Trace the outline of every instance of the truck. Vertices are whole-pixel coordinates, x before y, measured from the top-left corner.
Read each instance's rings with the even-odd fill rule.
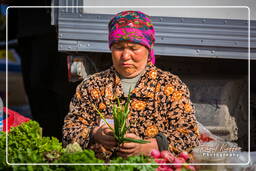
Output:
[[[58,38],[58,50],[62,53],[66,53],[69,76],[70,81],[80,81],[87,78],[92,74],[104,70],[112,65],[111,60],[111,54],[107,44],[108,36],[107,23],[118,12],[125,10],[139,10],[151,16],[156,32],[156,43],[154,48],[156,56],[156,66],[179,76],[184,83],[189,87],[192,101],[196,109],[196,116],[198,121],[214,134],[221,137],[226,140],[235,142],[244,150],[256,150],[256,127],[255,121],[256,119],[256,87],[255,71],[256,49],[256,9],[253,0],[249,0],[242,2],[228,0],[223,2],[215,3],[209,0],[203,1],[191,1],[189,5],[185,6],[184,2],[175,0],[169,3],[149,1],[144,0],[137,2],[132,0],[128,2],[119,2],[116,0],[104,1],[82,0],[57,0],[52,2],[52,24],[57,26]]]

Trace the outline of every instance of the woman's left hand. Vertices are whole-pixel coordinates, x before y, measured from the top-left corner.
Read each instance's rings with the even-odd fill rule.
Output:
[[[126,157],[138,155],[145,155],[149,156],[151,151],[154,149],[158,149],[158,147],[156,139],[152,138],[153,139],[148,139],[146,140],[151,142],[150,143],[142,144],[130,142],[123,143],[120,147],[119,151],[118,151],[117,155],[122,157]],[[130,138],[137,139],[141,139],[141,138],[132,133],[127,133],[125,137]]]

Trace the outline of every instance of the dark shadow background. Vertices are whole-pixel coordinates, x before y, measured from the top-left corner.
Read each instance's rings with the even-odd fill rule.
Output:
[[[62,127],[65,115],[68,113],[69,103],[74,93],[77,83],[71,83],[68,81],[66,55],[58,52],[57,28],[51,25],[51,13],[50,9],[36,8],[31,9],[21,8],[10,8],[8,11],[8,36],[9,40],[18,39],[18,45],[17,50],[21,58],[21,67],[25,89],[29,102],[32,115],[32,119],[38,121],[43,130],[43,136],[54,136],[61,140],[62,136]],[[12,1],[7,5],[14,6],[39,6],[52,5],[50,0],[33,1],[27,2],[18,0],[16,1]]]

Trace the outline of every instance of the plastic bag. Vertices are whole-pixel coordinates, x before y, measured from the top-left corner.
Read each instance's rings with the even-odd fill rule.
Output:
[[[205,127],[200,123],[198,123],[199,127],[200,141],[200,145],[197,147],[193,149],[194,162],[199,163],[226,163],[232,160],[233,161],[238,161],[239,158],[241,153],[241,148],[235,143],[227,141],[213,134]],[[217,165],[200,166],[200,169],[221,170],[227,170],[227,167],[223,165],[219,165],[215,164]]]
[[[200,140],[200,144],[207,142],[214,141],[223,141],[223,139],[211,133],[206,127],[201,124],[202,123],[197,122],[199,127]]]
[[[5,132],[7,128],[8,133],[9,132],[11,127],[15,127],[20,125],[21,123],[26,122],[30,120],[30,118],[25,117],[20,114],[19,113],[5,107],[3,109],[4,113],[8,113],[8,122],[7,124],[7,119],[3,120],[3,131]]]

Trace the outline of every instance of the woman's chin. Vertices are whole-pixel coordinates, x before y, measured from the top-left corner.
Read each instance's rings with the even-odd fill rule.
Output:
[[[131,68],[125,67],[127,68],[123,68],[121,72],[121,76],[122,75],[125,77],[129,77],[129,76],[134,74],[136,71],[132,68]]]
[[[137,76],[137,74],[135,73],[130,73],[128,74],[127,72],[126,74],[122,74],[123,77],[128,78],[133,78]]]

